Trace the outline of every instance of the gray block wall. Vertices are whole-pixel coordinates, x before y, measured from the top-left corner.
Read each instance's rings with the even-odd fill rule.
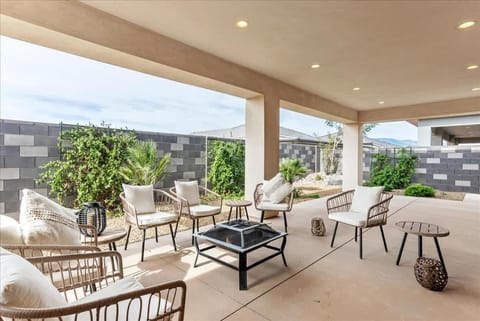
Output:
[[[480,193],[480,146],[464,147],[466,146],[459,146],[439,147],[435,146],[426,148],[413,148],[412,152],[418,156],[414,178],[412,179],[413,183],[421,183],[442,191],[446,191],[476,193]],[[367,180],[370,174],[370,165],[364,167],[364,179]],[[372,155],[368,155],[368,157],[364,157],[365,164],[371,164],[371,159]]]

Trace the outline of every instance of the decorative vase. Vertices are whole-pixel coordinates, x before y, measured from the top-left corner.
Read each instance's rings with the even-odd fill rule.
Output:
[[[105,230],[106,226],[106,210],[104,206],[98,202],[87,202],[82,204],[82,208],[77,213],[78,218],[77,219],[78,224],[91,225],[95,226],[97,230],[97,235],[99,235]],[[82,233],[88,234],[88,232],[82,230]],[[94,235],[86,235],[90,237]]]
[[[316,217],[311,219],[311,231],[313,235],[320,236],[324,236],[326,231],[325,225],[323,219],[320,217]]]
[[[416,262],[414,266],[414,270],[416,279],[419,284],[423,287],[433,291],[442,291],[447,284],[448,280],[448,276],[441,262],[435,259],[424,257],[419,257]]]

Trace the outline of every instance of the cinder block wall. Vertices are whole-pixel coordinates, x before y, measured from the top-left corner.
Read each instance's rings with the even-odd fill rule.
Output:
[[[431,186],[436,189],[446,191],[480,193],[480,147],[476,146],[469,147],[461,146],[436,147],[414,148],[412,150],[417,156],[416,172],[413,178],[413,183],[419,183]],[[370,174],[370,169],[372,154],[363,158],[365,163],[364,172],[364,179],[367,180]]]

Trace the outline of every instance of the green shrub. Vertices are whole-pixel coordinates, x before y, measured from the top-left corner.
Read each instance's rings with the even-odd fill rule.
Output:
[[[420,184],[414,184],[407,187],[404,192],[404,195],[408,196],[425,197],[432,197],[435,195],[435,191],[432,187]]]
[[[292,184],[297,178],[301,177],[306,173],[306,169],[304,165],[297,159],[284,159],[280,164],[280,172],[286,181]]]
[[[58,145],[60,151],[63,156],[61,160],[51,161],[41,167],[44,171],[36,181],[40,183],[47,183],[51,189],[51,194],[57,197],[63,205],[67,197],[73,196],[73,206],[78,207],[84,202],[99,201],[109,210],[114,211],[119,208],[119,194],[122,190],[123,179],[119,170],[128,157],[126,151],[136,140],[134,135],[110,129],[101,129],[92,125],[88,127],[78,127],[61,133]]]
[[[209,158],[212,162],[209,169],[208,176],[208,180],[215,192],[219,193],[228,198],[231,195],[236,198],[242,198],[244,191],[245,169],[245,148],[243,142],[236,142],[214,141],[209,151]]]
[[[370,186],[384,186],[387,191],[394,189],[404,188],[409,185],[415,172],[415,166],[417,158],[417,155],[408,154],[404,148],[399,152],[398,160],[394,166],[391,165],[388,155],[384,154],[379,154],[375,155],[372,165],[372,169],[370,178],[366,185]]]
[[[165,154],[161,159],[157,158],[157,153],[155,144],[151,141],[138,141],[128,149],[128,158],[125,163],[120,169],[120,173],[126,183],[134,185],[153,185],[163,178],[164,178],[166,174],[165,170],[170,160],[170,153]]]

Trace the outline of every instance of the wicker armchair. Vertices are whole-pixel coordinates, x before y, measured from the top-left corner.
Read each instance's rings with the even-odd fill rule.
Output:
[[[254,193],[254,202],[255,208],[261,212],[261,217],[260,221],[263,222],[265,213],[265,211],[281,212],[283,213],[285,232],[288,232],[288,226],[287,222],[286,213],[291,211],[293,206],[293,190],[282,203],[275,204],[264,199],[263,186],[263,182],[256,185]]]
[[[336,222],[331,242],[331,247],[333,247],[337,229],[340,222],[355,227],[355,242],[357,242],[358,230],[360,239],[359,246],[359,251],[360,259],[363,259],[363,248],[362,229],[379,226],[384,246],[386,252],[388,252],[387,244],[386,242],[382,225],[387,224],[387,217],[390,202],[393,197],[391,193],[382,192],[381,194],[380,201],[367,209],[366,210],[366,215],[362,213],[350,211],[355,190],[348,190],[327,199],[327,204],[328,218]]]
[[[132,278],[124,278],[122,258],[116,251],[29,258],[28,261],[34,265],[51,280],[54,273],[63,275],[62,282],[53,284],[68,302],[67,306],[48,308],[22,308],[0,304],[0,319],[6,319],[65,320],[87,320],[91,321],[110,320],[122,321],[133,320],[183,320],[184,316],[186,292],[186,284],[182,281],[177,281],[145,287]]]
[[[176,187],[172,187],[168,190],[174,195],[181,201],[182,207],[181,214],[191,219],[192,221],[192,246],[194,241],[193,235],[195,232],[195,228],[199,232],[199,219],[206,217],[211,217],[213,222],[214,227],[216,225],[215,216],[222,212],[222,207],[223,201],[222,197],[218,194],[208,189],[198,185],[198,190],[199,194],[200,204],[193,204],[185,198],[178,195]]]
[[[182,209],[182,204],[173,196],[162,190],[154,189],[153,192],[156,212],[138,214],[134,204],[127,201],[124,191],[120,195],[126,222],[129,225],[127,235],[125,246],[125,250],[127,250],[131,229],[134,226],[143,231],[142,246],[141,261],[144,262],[144,254],[146,234],[146,230],[149,228],[155,228],[155,234],[156,242],[158,242],[158,226],[169,225],[174,250],[177,251],[175,240],[175,238]],[[173,229],[172,224],[175,224],[175,229]]]

